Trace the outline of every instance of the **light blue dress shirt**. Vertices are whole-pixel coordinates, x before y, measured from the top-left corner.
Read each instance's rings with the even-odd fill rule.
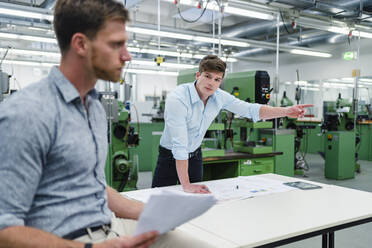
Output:
[[[260,119],[259,114],[260,104],[254,104],[245,102],[237,98],[225,91],[219,89],[209,98],[205,107],[196,90],[195,83],[183,84],[179,86],[171,93],[167,97],[164,116],[165,122],[165,128],[160,141],[160,145],[172,151],[173,156],[177,160],[188,160],[188,153],[195,151],[201,144],[207,130],[222,108],[243,117],[250,118],[255,122]]]
[[[112,214],[108,207],[106,189],[106,183],[104,171],[107,151],[107,124],[105,112],[94,89],[87,94],[85,100],[88,112],[82,102],[78,91],[64,76],[57,67],[53,67],[48,77],[16,93],[0,104],[0,230],[12,226],[28,226],[41,229],[59,236],[63,236],[78,229],[110,223]]]

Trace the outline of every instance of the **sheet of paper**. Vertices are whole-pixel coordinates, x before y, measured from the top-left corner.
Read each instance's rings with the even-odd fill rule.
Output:
[[[161,234],[165,233],[182,224],[204,213],[216,203],[216,198],[212,195],[189,194],[173,191],[167,191],[164,190],[159,193],[152,194],[146,204],[140,216],[134,234],[135,235],[154,230],[157,230]]]
[[[232,200],[244,199],[257,196],[276,193],[284,192],[297,189],[284,185],[282,181],[265,178],[261,176],[240,176],[240,177],[224,179],[213,181],[208,181],[198,183],[207,185],[211,192],[213,196],[217,199],[218,203],[223,203]],[[157,194],[163,190],[167,190],[175,192],[182,193],[183,191],[181,185],[174,186],[148,189],[138,191],[124,192],[122,194],[127,197],[135,199],[147,203],[151,195]],[[188,195],[194,195],[193,193]]]

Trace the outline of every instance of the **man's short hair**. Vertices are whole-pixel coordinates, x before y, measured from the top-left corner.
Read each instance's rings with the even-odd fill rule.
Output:
[[[199,72],[201,73],[205,71],[210,72],[215,72],[213,71],[222,72],[224,76],[226,69],[226,63],[219,58],[218,56],[214,55],[208,55],[201,59],[201,60],[199,64]]]
[[[109,20],[120,20],[124,22],[130,21],[128,12],[122,4],[114,0],[57,0],[54,12],[54,29],[62,55],[70,48],[70,44],[72,37],[75,33],[82,33],[87,36],[91,40],[95,38],[98,31],[104,28],[105,22]]]

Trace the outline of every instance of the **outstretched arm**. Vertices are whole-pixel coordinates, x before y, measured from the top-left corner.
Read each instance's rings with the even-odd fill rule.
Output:
[[[284,117],[298,118],[302,118],[306,112],[306,108],[314,106],[311,104],[300,104],[302,105],[298,105],[287,107],[273,107],[266,105],[262,105],[259,112],[260,118],[266,120],[266,119],[270,119]]]

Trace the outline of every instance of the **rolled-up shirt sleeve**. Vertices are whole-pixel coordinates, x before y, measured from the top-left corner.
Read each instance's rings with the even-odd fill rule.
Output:
[[[168,130],[170,135],[171,145],[172,154],[176,160],[188,160],[188,144],[187,121],[187,108],[185,104],[179,99],[175,95],[171,95],[173,96],[168,97],[166,101],[164,117],[165,121],[165,125]]]
[[[260,120],[259,110],[260,111],[261,104],[251,103],[245,102],[224,91],[220,90],[219,92],[223,95],[224,100],[224,104],[222,108],[239,115],[240,116],[252,119],[255,123],[256,122]]]
[[[23,114],[19,114],[20,110],[20,106],[14,107],[7,105],[0,109],[0,179],[0,230],[12,226],[20,226],[25,225],[25,218],[32,204],[42,173],[43,156],[40,147],[45,145],[46,137],[41,137],[46,134],[44,125],[39,124],[37,115],[27,110],[27,105],[23,105]],[[23,131],[27,128],[28,132]]]

